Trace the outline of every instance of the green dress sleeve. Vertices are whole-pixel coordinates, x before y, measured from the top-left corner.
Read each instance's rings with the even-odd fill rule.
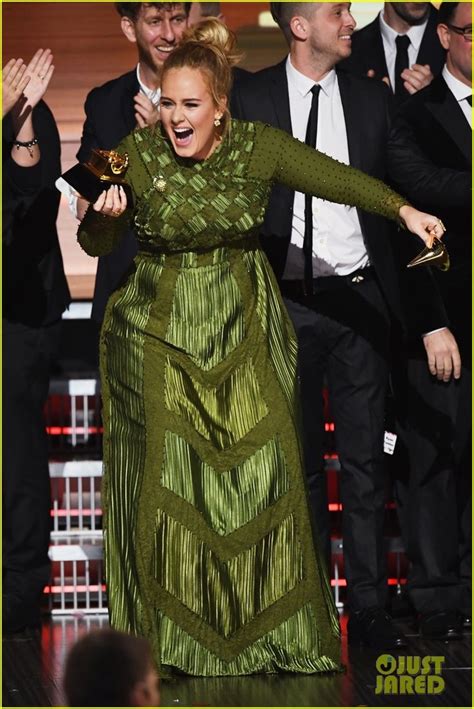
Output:
[[[267,125],[261,124],[257,129],[257,135],[250,170],[257,177],[283,184],[296,191],[306,193],[333,202],[357,207],[399,222],[399,209],[409,202],[379,180],[371,177],[358,169],[346,165],[296,140],[285,132]]]
[[[100,214],[90,205],[79,227],[77,235],[78,241],[83,250],[90,256],[102,256],[111,253],[121,240],[131,223],[133,211],[133,206],[129,205],[125,211],[118,217],[112,217]],[[129,156],[129,167],[126,174],[126,180],[132,191],[134,203],[136,202],[136,195],[134,175],[134,168],[137,164],[136,146],[132,135],[128,135],[115,150],[123,156],[126,152]]]

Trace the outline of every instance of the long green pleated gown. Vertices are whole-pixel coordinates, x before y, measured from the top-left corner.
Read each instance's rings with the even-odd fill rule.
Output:
[[[177,158],[159,129],[133,132],[117,149],[130,155],[127,177],[135,196],[135,206],[119,218],[102,217],[90,209],[79,231],[79,242],[91,256],[110,252],[132,220],[140,248],[127,282],[114,293],[108,304],[100,342],[104,424],[104,488],[106,569],[111,625],[149,638],[159,667],[170,666],[193,675],[232,675],[283,670],[308,673],[334,670],[340,668],[340,642],[338,618],[323,565],[315,548],[305,488],[298,420],[295,336],[272,273],[257,237],[273,182],[282,182],[295,189],[395,218],[403,201],[379,182],[338,163],[269,126],[233,121],[231,132],[209,159],[201,162]]]

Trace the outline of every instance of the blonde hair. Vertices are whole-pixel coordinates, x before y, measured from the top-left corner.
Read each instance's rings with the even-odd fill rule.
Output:
[[[162,77],[171,70],[186,67],[201,71],[205,79],[215,105],[223,109],[223,115],[221,119],[220,133],[224,136],[228,131],[230,126],[230,112],[227,105],[222,105],[222,97],[229,97],[233,79],[232,67],[240,61],[242,55],[236,48],[236,37],[234,33],[216,18],[207,18],[185,32],[179,46],[171,54],[164,65]]]

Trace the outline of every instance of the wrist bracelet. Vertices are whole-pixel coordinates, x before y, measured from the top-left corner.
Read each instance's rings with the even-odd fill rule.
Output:
[[[17,140],[13,141],[13,145],[16,146],[17,150],[18,150],[22,147],[27,149],[29,153],[31,158],[33,158],[33,152],[32,148],[36,145],[38,145],[38,138],[34,138],[30,141],[25,142],[19,141]]]

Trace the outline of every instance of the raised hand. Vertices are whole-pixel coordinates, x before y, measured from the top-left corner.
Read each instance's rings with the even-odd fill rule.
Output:
[[[12,58],[5,66],[2,71],[2,118],[12,109],[22,95],[25,88],[31,79],[26,73],[26,66],[21,58],[17,59]]]
[[[26,74],[29,78],[29,82],[23,92],[25,99],[25,103],[22,110],[29,108],[30,109],[37,105],[45,93],[55,68],[52,64],[53,56],[50,49],[39,49],[33,57],[26,68]]]
[[[404,81],[404,86],[408,93],[412,95],[430,84],[434,78],[429,65],[414,64],[410,69],[406,69],[401,73],[401,77]]]
[[[154,105],[150,99],[141,92],[139,92],[134,96],[135,118],[139,128],[143,128],[154,125],[159,119],[159,109]]]

